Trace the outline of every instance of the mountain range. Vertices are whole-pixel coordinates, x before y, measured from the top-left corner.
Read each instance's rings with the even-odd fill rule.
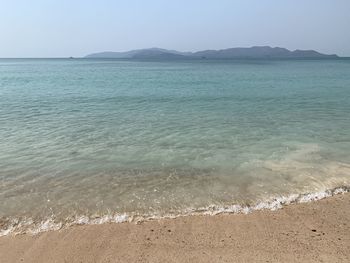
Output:
[[[133,50],[124,52],[103,52],[90,54],[84,57],[87,58],[103,58],[126,59],[258,59],[277,58],[275,59],[294,58],[298,59],[305,58],[315,58],[319,59],[326,58],[337,58],[337,55],[331,55],[323,54],[313,50],[297,50],[291,51],[285,48],[264,46],[253,46],[255,47],[244,48],[240,47],[236,48],[231,48],[219,50],[207,50],[195,52],[183,52],[158,48],[153,48]]]

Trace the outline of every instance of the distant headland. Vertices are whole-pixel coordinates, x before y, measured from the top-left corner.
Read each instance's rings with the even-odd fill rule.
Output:
[[[314,50],[296,50],[292,51],[285,48],[265,46],[254,46],[247,48],[241,47],[216,50],[208,50],[193,52],[182,52],[174,50],[170,50],[159,48],[153,48],[133,50],[124,52],[103,52],[90,54],[84,57],[87,58],[103,58],[126,59],[270,59],[286,59],[290,58],[301,59],[305,58],[320,59],[338,58],[338,56],[334,54],[330,55],[320,53]]]

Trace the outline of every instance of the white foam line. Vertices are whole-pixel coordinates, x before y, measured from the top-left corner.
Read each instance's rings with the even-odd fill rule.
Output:
[[[0,236],[14,235],[19,234],[28,234],[35,235],[43,232],[57,230],[75,225],[94,225],[108,223],[138,222],[143,221],[164,219],[165,218],[171,219],[181,217],[195,215],[215,215],[225,213],[240,213],[247,214],[259,210],[270,210],[274,211],[288,205],[295,203],[304,203],[319,200],[339,194],[350,192],[350,187],[344,186],[329,190],[321,191],[313,193],[301,194],[292,194],[287,196],[275,197],[263,202],[259,202],[252,206],[231,205],[229,206],[219,206],[213,205],[197,209],[189,209],[181,214],[171,214],[159,216],[157,215],[149,216],[135,215],[121,214],[107,215],[93,218],[86,216],[80,216],[72,219],[68,219],[65,223],[59,222],[58,223],[52,218],[47,219],[38,223],[34,223],[33,219],[12,219],[6,228],[0,230]]]

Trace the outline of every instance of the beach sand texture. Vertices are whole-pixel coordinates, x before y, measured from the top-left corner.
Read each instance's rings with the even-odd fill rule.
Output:
[[[0,237],[0,248],[1,262],[123,262],[350,262],[350,194],[342,194],[314,202],[287,206],[277,211],[257,211],[250,214],[237,214],[209,216],[193,216],[145,222],[140,224],[128,223],[77,226],[62,230],[43,233],[35,236],[25,235]]]

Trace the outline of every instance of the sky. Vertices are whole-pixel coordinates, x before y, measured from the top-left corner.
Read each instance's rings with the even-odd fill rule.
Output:
[[[324,53],[350,57],[350,0],[185,0],[127,0],[123,1],[113,0],[0,0],[0,57],[78,57],[101,51],[123,51],[142,48],[158,47],[183,51],[195,51],[209,49],[220,49],[232,47],[247,47],[259,45],[279,46],[291,49],[313,49]]]

